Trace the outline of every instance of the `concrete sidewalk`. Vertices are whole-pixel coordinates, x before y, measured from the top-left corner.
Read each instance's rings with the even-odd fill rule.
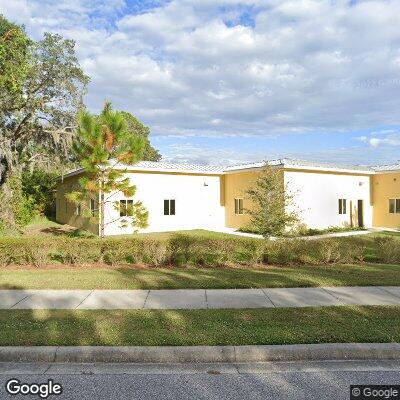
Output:
[[[190,309],[255,308],[303,307],[318,306],[361,305],[400,305],[400,287],[390,286],[377,286],[375,287],[331,287],[309,288],[277,288],[255,289],[190,289],[168,290],[0,290],[0,309]]]
[[[340,232],[335,232],[316,235],[304,236],[289,237],[283,238],[273,236],[269,237],[269,240],[276,240],[280,239],[291,240],[297,239],[306,240],[314,240],[330,238],[343,237],[357,236],[369,234],[372,232],[372,229],[366,229],[364,230],[356,230]],[[233,228],[224,228],[219,230],[211,229],[211,231],[216,232],[239,236],[260,239],[265,239],[262,235],[243,232],[237,230]],[[374,232],[382,231],[384,229],[375,229]]]

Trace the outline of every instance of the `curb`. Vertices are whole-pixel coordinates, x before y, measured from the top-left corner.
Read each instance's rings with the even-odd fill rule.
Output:
[[[385,344],[375,343],[355,344],[316,344],[282,345],[234,346],[143,346],[88,346],[66,347],[46,346],[24,347],[0,347],[0,362],[40,362],[55,363],[59,362],[88,363],[178,363],[236,363],[286,361],[312,361],[335,360],[400,360],[400,343],[391,343]]]

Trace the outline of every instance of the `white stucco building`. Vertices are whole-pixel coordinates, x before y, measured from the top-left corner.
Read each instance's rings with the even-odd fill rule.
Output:
[[[127,198],[121,193],[113,193],[110,198],[113,203],[108,203],[105,212],[105,235],[130,234],[135,229],[130,225],[123,228],[119,222],[119,218],[127,218],[120,213],[125,202],[141,200],[149,213],[149,227],[141,231],[154,232],[199,229],[220,230],[226,228],[238,229],[247,225],[250,217],[242,209],[247,207],[245,191],[250,188],[266,163],[282,169],[285,184],[290,192],[295,195],[295,202],[303,223],[310,228],[325,228],[335,226],[377,226],[396,227],[400,226],[400,187],[397,179],[400,175],[400,165],[377,167],[342,167],[325,163],[318,164],[305,161],[282,159],[264,162],[226,167],[193,165],[158,162],[141,162],[131,166],[124,166],[125,173],[137,190],[134,198]],[[65,194],[77,187],[79,178],[84,172],[83,168],[62,176],[58,185],[56,214],[58,222],[86,229],[98,234],[99,230],[98,224],[94,219],[83,216],[75,205],[66,201]],[[91,207],[96,208],[96,199],[91,199]],[[113,204],[121,204],[121,209]]]

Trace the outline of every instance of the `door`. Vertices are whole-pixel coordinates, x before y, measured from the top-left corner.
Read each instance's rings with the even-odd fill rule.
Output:
[[[364,227],[363,216],[363,200],[358,200],[358,205],[357,209],[358,215],[358,227]]]

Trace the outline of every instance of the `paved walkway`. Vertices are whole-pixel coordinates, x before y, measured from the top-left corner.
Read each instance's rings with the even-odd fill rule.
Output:
[[[332,287],[310,288],[279,288],[257,289],[206,289],[152,290],[0,290],[0,309],[205,309],[234,308],[264,308],[326,306],[353,305],[400,305],[400,286],[377,287]]]
[[[356,230],[351,231],[339,232],[309,236],[305,236],[289,237],[285,239],[290,240],[296,239],[309,240],[313,240],[329,238],[342,237],[357,236],[361,235],[370,234],[372,230],[362,230],[360,231]],[[248,233],[239,231],[233,228],[222,228],[217,230],[213,229],[209,229],[216,232],[229,234],[239,236],[255,238],[259,239],[263,239],[265,238],[261,235]],[[280,239],[277,237],[270,237],[269,240],[275,240]],[[373,231],[380,231],[380,229],[376,229]]]

